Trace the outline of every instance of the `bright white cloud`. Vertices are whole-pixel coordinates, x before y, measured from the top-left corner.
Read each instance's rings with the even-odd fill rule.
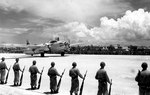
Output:
[[[80,41],[92,43],[95,42],[115,42],[116,44],[120,42],[128,42],[132,41],[133,42],[146,41],[150,39],[150,13],[143,10],[144,9],[138,9],[140,10],[132,11],[127,11],[123,17],[116,19],[118,20],[110,19],[106,18],[108,17],[104,17],[100,19],[100,23],[101,23],[99,27],[94,27],[90,29],[87,28],[87,25],[83,24],[85,23],[74,22],[70,23],[57,27],[53,28],[49,28],[45,29],[42,35],[40,36],[45,37],[49,37],[52,35],[63,37],[66,37],[75,41]]]
[[[111,45],[111,42],[116,43],[116,44],[120,42],[134,42],[146,41],[150,39],[150,13],[141,9],[134,11],[126,11],[126,12],[123,17],[117,19],[117,20],[113,19],[109,19],[106,14],[116,14],[121,13],[130,7],[129,6],[128,4],[123,4],[123,2],[119,2],[119,0],[21,0],[2,0],[2,2],[0,2],[0,6],[9,12],[10,10],[14,10],[18,12],[18,13],[23,10],[35,15],[38,16],[45,18],[45,19],[50,18],[57,18],[66,21],[65,25],[64,23],[63,23],[56,25],[52,27],[49,26],[49,21],[46,22],[42,20],[38,21],[35,21],[35,25],[39,25],[37,27],[35,26],[34,28],[30,27],[31,28],[26,30],[12,29],[8,29],[6,32],[8,31],[12,33],[12,35],[16,35],[15,34],[20,36],[20,33],[27,33],[33,38],[34,36],[42,38],[55,38],[53,37],[58,36],[62,39],[71,39],[71,41],[76,42],[80,41],[91,44],[104,43],[108,43],[108,41]],[[99,16],[100,20],[100,24],[98,27],[88,28],[88,24],[84,22],[92,21],[96,18],[98,17]],[[100,17],[104,15],[106,15],[106,17],[104,17],[100,18]],[[71,22],[66,22],[69,21]],[[44,28],[43,26],[44,23]],[[18,32],[21,31],[23,32]]]

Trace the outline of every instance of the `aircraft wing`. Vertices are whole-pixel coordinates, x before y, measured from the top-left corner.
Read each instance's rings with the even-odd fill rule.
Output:
[[[34,52],[38,53],[45,52],[49,51],[49,48],[45,46],[40,47],[36,48]]]

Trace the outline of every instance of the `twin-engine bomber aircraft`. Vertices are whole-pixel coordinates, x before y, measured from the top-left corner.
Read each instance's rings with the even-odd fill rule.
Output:
[[[27,40],[27,46],[24,51],[25,54],[33,56],[35,54],[41,54],[41,57],[44,57],[44,54],[47,53],[60,53],[62,57],[63,55],[64,57],[65,52],[69,51],[70,49],[70,43],[61,41],[60,42],[58,37],[56,40],[51,41],[47,43],[35,45],[30,45],[30,44]]]
[[[47,53],[54,53],[61,54],[61,56],[64,56],[66,52],[70,50],[70,43],[68,42],[63,41],[59,41],[59,38],[54,38],[56,39],[48,42],[49,43],[39,44],[31,45],[27,39],[27,41],[26,45],[12,44],[6,44],[1,46],[8,47],[21,47],[25,49],[23,50],[25,54],[30,55],[32,56],[36,54],[40,54],[42,58],[43,56],[44,58],[44,54]]]

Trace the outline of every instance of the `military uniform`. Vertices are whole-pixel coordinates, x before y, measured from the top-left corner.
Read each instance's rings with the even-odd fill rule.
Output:
[[[138,83],[139,87],[139,95],[150,95],[150,71],[146,70],[142,70],[142,71],[138,73],[135,79]]]
[[[72,95],[73,91],[75,94],[76,95],[77,95],[79,90],[79,83],[78,76],[82,78],[83,78],[83,77],[80,72],[76,67],[73,67],[71,70],[70,68],[69,75],[72,79],[71,80],[71,90],[70,91],[71,95]]]
[[[0,64],[0,83],[3,84],[4,84],[5,77],[6,71],[5,69],[8,69],[5,62],[3,61],[1,61]]]
[[[50,76],[50,88],[52,93],[54,93],[56,91],[57,87],[57,76],[61,76],[60,75],[54,67],[50,67],[52,68],[49,68],[48,73],[49,78]]]
[[[95,79],[97,79],[99,83],[98,87],[98,91],[97,95],[108,95],[107,84],[108,81],[110,84],[110,81],[106,71],[103,69],[99,69],[96,74]]]
[[[31,82],[30,86],[31,84],[31,89],[35,89],[37,85],[37,73],[40,73],[37,67],[38,66],[33,65],[32,66],[31,65],[29,69]]]
[[[16,62],[16,64],[15,62],[13,66],[14,74],[14,84],[15,86],[19,85],[19,78],[20,74],[19,73],[19,69],[21,71],[20,67],[18,62]]]

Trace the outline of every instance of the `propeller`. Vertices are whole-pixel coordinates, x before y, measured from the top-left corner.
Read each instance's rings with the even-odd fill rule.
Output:
[[[70,49],[70,43],[66,42],[64,42],[64,45],[69,47]]]

